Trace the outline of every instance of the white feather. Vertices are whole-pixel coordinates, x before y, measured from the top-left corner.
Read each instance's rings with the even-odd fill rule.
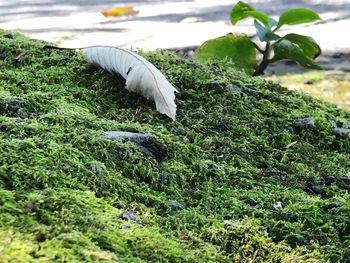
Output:
[[[158,111],[166,115],[175,120],[176,111],[175,96],[174,92],[178,92],[169,82],[165,77],[155,66],[145,59],[132,51],[114,47],[102,46],[91,46],[83,49],[83,53],[88,62],[101,67],[111,73],[117,73],[126,79],[126,89],[133,92],[139,93],[148,99],[154,100]]]

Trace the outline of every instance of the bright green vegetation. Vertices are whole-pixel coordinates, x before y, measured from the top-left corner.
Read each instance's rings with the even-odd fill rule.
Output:
[[[318,14],[308,9],[302,8],[298,8],[290,9],[282,13],[277,21],[270,17],[266,14],[255,9],[241,0],[232,7],[230,14],[230,19],[233,26],[243,19],[250,18],[254,18],[254,24],[259,40],[263,43],[263,47],[259,44],[257,44],[245,35],[236,35],[228,34],[225,36],[213,39],[207,41],[198,48],[194,57],[199,62],[223,61],[232,60],[236,68],[243,69],[246,73],[256,75],[263,75],[266,68],[272,63],[282,60],[291,60],[296,62],[301,66],[308,69],[322,69],[312,61],[321,54],[321,49],[315,41],[310,37],[292,33],[282,37],[277,34],[281,27],[287,25],[294,25],[314,22],[321,19]],[[263,56],[261,60],[257,65],[256,50]]]
[[[302,94],[292,92],[276,84],[218,65],[204,66],[185,61],[166,53],[149,53],[144,55],[159,68],[180,91],[177,97],[178,113],[176,122],[171,122],[167,117],[156,112],[152,103],[124,89],[124,81],[87,64],[80,53],[71,51],[43,50],[41,42],[29,40],[17,34],[14,39],[5,38],[0,32],[0,52],[3,58],[0,64],[0,262],[87,262],[91,261],[122,262],[337,262],[342,258],[349,263],[350,227],[350,136],[338,137],[333,134],[333,121],[340,126],[350,119],[350,113]],[[111,130],[135,131],[154,134],[165,154],[160,162],[140,151],[133,144],[97,139],[100,134]],[[12,59],[24,49],[30,53],[19,65],[13,65]],[[133,212],[137,218],[128,221],[118,218],[123,212]],[[302,125],[300,118],[313,117],[314,123]]]

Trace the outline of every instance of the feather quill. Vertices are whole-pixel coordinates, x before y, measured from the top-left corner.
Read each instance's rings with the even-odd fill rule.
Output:
[[[156,108],[160,113],[165,114],[174,120],[176,115],[175,92],[179,92],[177,90],[156,67],[144,58],[131,51],[115,47],[101,46],[94,46],[81,49],[87,61],[108,71],[111,73],[117,73],[126,79],[126,87],[129,91],[139,93],[146,98],[155,101]]]

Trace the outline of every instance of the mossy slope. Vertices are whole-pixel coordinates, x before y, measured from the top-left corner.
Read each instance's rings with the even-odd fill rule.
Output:
[[[0,45],[0,158],[0,262],[86,262],[90,261],[127,262],[313,262],[349,260],[346,255],[350,240],[350,136],[336,137],[333,132],[334,121],[339,125],[350,120],[350,113],[302,94],[291,92],[278,85],[215,65],[201,66],[161,53],[143,54],[159,68],[180,91],[177,96],[178,112],[177,121],[173,122],[155,111],[153,103],[125,90],[123,80],[87,64],[80,53],[71,51],[42,50],[43,43],[27,39],[17,33],[13,39],[4,36],[7,32],[1,32]],[[164,160],[159,161],[140,151],[132,144],[102,140],[97,137],[108,130],[138,131],[155,135],[165,154]],[[12,59],[24,49],[30,53],[19,65],[13,65]],[[304,117],[313,117],[316,123],[303,126],[297,123]],[[129,219],[119,215],[126,212],[133,214]]]

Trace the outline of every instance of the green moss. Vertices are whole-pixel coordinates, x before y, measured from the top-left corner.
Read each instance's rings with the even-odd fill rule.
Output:
[[[153,103],[124,89],[124,80],[97,69],[85,62],[80,52],[44,50],[40,41],[32,41],[18,34],[12,39],[1,37],[6,32],[0,32],[0,51],[8,56],[0,62],[0,256],[4,263],[13,260],[17,262],[87,262],[91,261],[120,262],[318,262],[326,261],[338,262],[350,244],[350,178],[350,137],[338,137],[334,135],[331,120],[341,124],[350,120],[350,113],[300,93],[292,92],[274,83],[251,77],[220,65],[198,65],[161,52],[143,54],[160,69],[181,92],[177,95],[178,114],[176,123],[156,112]],[[97,137],[109,130],[137,131],[153,134],[165,153],[164,159],[159,161],[140,151],[132,144],[102,140]],[[29,50],[29,56],[15,67],[11,60],[23,50]],[[315,124],[302,126],[297,122],[306,117],[314,117]],[[118,216],[127,211],[132,212],[137,218],[127,221]],[[324,208],[333,201],[341,206],[330,209]],[[240,87],[236,90],[228,88],[229,83]]]

